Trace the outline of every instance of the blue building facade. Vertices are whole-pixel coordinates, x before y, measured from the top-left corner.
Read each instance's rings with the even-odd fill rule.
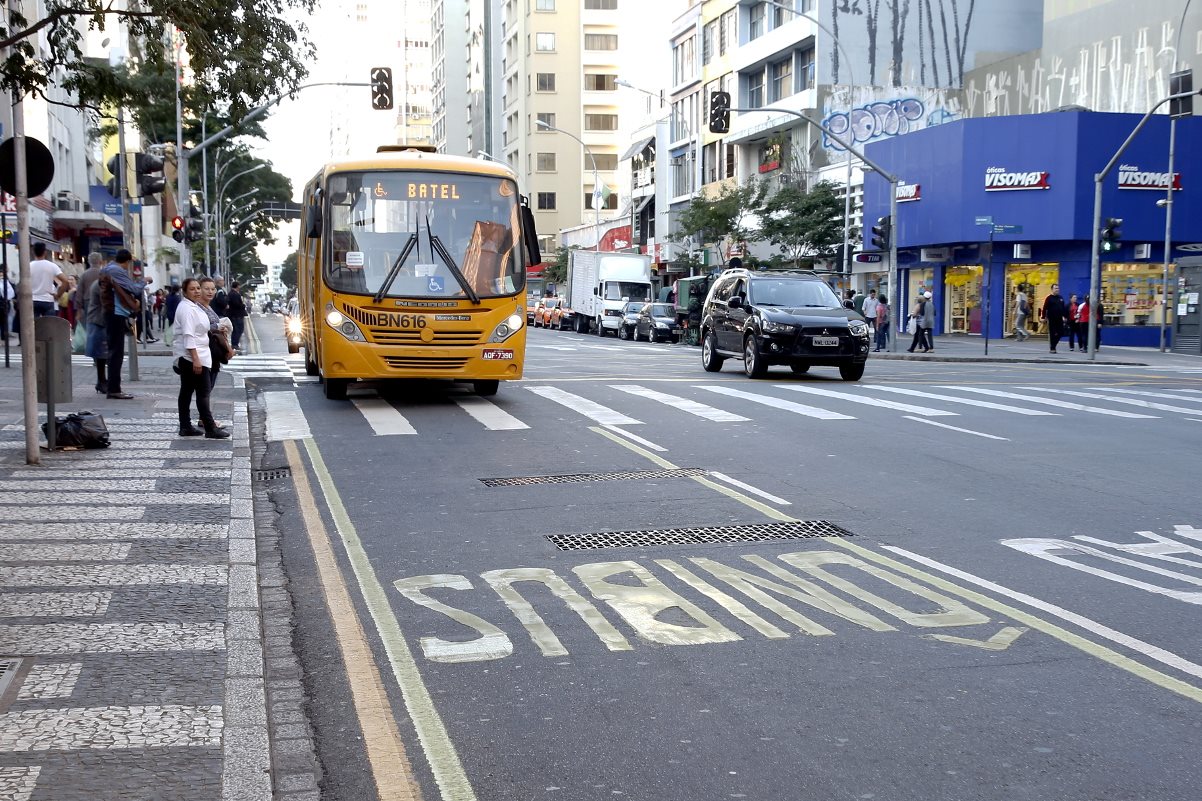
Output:
[[[1139,121],[1138,115],[1066,111],[1034,115],[964,119],[870,144],[865,154],[903,180],[893,232],[899,247],[899,286],[887,292],[907,310],[920,291],[931,290],[936,307],[936,333],[1007,337],[1014,329],[1016,291],[1024,290],[1036,310],[1057,283],[1064,298],[1089,294],[1095,174],[1107,163]],[[1167,182],[1173,183],[1173,259],[1202,248],[1202,121],[1192,118],[1178,121],[1174,177],[1167,174],[1169,120],[1158,115],[1147,124],[1103,184],[1102,218],[1122,218],[1120,247],[1102,255],[1101,290],[1105,344],[1158,346],[1161,321],[1166,314],[1171,336],[1175,277],[1171,272],[1166,298],[1163,283],[1165,224]],[[864,226],[889,213],[888,184],[876,174],[865,175]],[[1019,226],[1011,232],[999,233],[978,218],[989,218],[994,225]],[[1047,333],[1036,315],[1029,325],[1039,335]]]

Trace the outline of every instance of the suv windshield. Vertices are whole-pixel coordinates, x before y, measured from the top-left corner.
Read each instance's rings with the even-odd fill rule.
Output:
[[[776,279],[764,277],[752,279],[748,302],[754,305],[793,308],[841,308],[841,303],[833,290],[820,280],[785,278]]]
[[[525,267],[522,249],[516,246],[520,228],[516,186],[507,179],[451,173],[383,171],[332,174],[327,184],[329,244],[326,280],[333,291],[396,297],[457,299],[512,295],[524,289]]]
[[[631,314],[641,311],[645,304],[640,302],[629,302],[624,308],[624,313]]]
[[[650,290],[649,285],[645,284],[625,282],[606,282],[605,289],[604,299],[613,301],[625,298],[644,300],[648,299],[648,294]]]
[[[674,307],[662,304],[654,304],[650,309],[649,314],[654,317],[673,317],[675,313],[674,311]]]

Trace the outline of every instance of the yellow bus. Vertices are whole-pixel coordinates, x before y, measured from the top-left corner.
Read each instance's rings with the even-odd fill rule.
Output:
[[[439,378],[471,382],[479,395],[495,395],[500,381],[522,378],[526,337],[525,287],[527,267],[541,261],[533,217],[510,169],[501,163],[438,154],[428,147],[385,146],[371,157],[333,162],[323,167],[305,187],[298,268],[299,323],[307,373],[321,376],[328,399],[346,399],[348,385],[357,380]]]

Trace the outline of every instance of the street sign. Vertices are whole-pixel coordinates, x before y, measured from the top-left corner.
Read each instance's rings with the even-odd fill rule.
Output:
[[[861,263],[879,263],[883,261],[883,257],[882,254],[874,253],[857,253],[854,257],[854,261]]]
[[[1018,234],[1023,232],[1023,227],[1020,225],[1013,225],[993,224],[993,233],[998,234]]]
[[[977,216],[975,219],[975,225],[993,225],[993,216]]]

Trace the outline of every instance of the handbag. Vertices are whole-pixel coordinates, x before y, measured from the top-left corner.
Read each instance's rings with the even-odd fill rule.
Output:
[[[906,330],[908,334],[913,334],[917,333],[917,320],[915,317],[911,316],[908,321]]]
[[[214,331],[210,331],[208,335],[209,339],[209,345],[213,361],[220,364],[228,364],[231,355],[230,350],[223,335]]]

